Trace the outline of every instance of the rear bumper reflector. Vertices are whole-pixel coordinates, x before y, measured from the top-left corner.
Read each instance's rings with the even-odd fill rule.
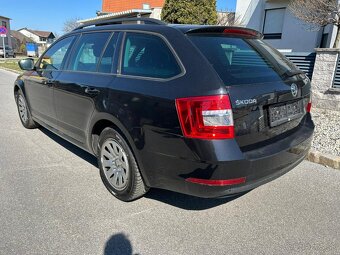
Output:
[[[197,184],[205,185],[210,186],[227,186],[241,184],[246,182],[246,177],[242,177],[240,178],[224,180],[212,180],[193,178],[187,178],[186,181],[189,182]]]

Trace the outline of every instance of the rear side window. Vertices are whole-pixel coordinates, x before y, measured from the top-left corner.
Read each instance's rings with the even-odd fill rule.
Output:
[[[97,66],[104,48],[111,34],[106,32],[99,32],[95,33],[83,34],[80,39],[77,45],[76,49],[72,55],[69,66],[68,70],[78,71],[93,72],[97,71]]]
[[[189,37],[192,41],[199,49],[212,65],[227,87],[228,86],[278,81],[281,80],[281,75],[290,69],[294,69],[294,65],[287,60],[279,53],[265,44],[261,40],[255,39],[247,39],[214,35],[194,35]]]
[[[164,78],[164,79],[173,77],[181,73],[181,69],[172,52],[162,38],[155,35],[136,33],[127,33],[124,46],[122,64],[122,74],[127,75],[157,78]]]

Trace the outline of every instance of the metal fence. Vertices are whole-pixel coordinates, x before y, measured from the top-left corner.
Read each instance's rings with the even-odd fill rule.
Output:
[[[313,73],[316,56],[316,53],[314,52],[287,52],[289,53],[284,53],[286,57],[292,61],[298,68],[305,72],[307,76],[311,79],[312,79],[312,75]],[[340,71],[339,73],[339,82],[340,80]]]
[[[340,88],[340,57],[338,54],[337,66],[336,64],[336,69],[333,82],[333,88]]]

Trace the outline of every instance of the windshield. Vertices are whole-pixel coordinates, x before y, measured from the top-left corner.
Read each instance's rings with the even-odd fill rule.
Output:
[[[297,69],[294,65],[279,52],[263,42],[262,40],[256,39],[248,39],[232,37],[228,37],[224,35],[190,35],[189,37],[191,40],[199,49],[212,65],[221,78],[224,82],[226,86],[230,86],[246,84],[251,84],[268,82],[281,81],[284,74],[288,71]]]

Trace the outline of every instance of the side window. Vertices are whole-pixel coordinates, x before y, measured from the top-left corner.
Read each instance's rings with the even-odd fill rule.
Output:
[[[104,73],[111,73],[113,65],[114,59],[115,50],[117,46],[118,34],[119,33],[115,33],[112,37],[106,48],[99,65],[98,71]]]
[[[70,48],[71,45],[75,38],[76,37],[72,36],[61,40],[52,46],[42,57],[38,67],[42,70],[60,70],[65,60],[65,57]]]
[[[79,71],[93,72],[97,71],[97,65],[101,56],[104,47],[111,34],[107,32],[97,32],[95,33],[83,34],[78,43],[76,49],[72,55],[70,63],[68,70]]]
[[[122,67],[122,74],[155,78],[171,78],[181,73],[181,69],[176,60],[173,54],[164,40],[157,36],[153,35],[137,33],[127,33],[123,52]]]

